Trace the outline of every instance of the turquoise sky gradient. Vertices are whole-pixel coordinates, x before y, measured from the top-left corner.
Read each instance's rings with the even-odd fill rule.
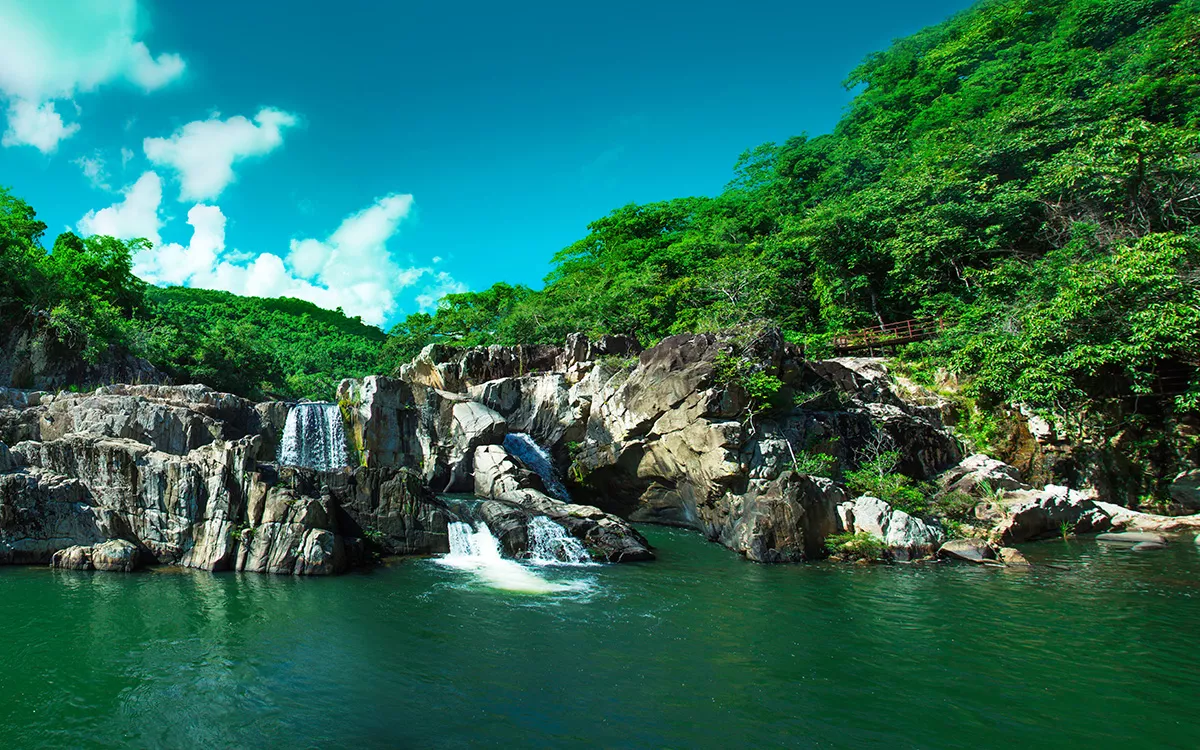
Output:
[[[101,19],[81,15],[75,0],[0,0],[0,26],[23,39],[46,38],[40,53],[0,54],[0,87],[10,124],[0,156],[0,181],[33,204],[54,234],[125,198],[121,191],[152,170],[162,188],[155,208],[149,181],[140,184],[141,214],[122,213],[126,232],[156,224],[163,243],[179,244],[141,264],[152,280],[285,293],[296,283],[318,304],[343,307],[385,327],[449,290],[482,289],[499,279],[539,286],[552,254],[586,233],[586,224],[619,205],[720,191],[739,152],[762,142],[829,131],[850,98],[840,83],[866,54],[970,5],[963,0],[841,3],[755,2],[464,3],[274,2],[135,3],[116,0]],[[242,138],[247,158],[231,160],[232,181],[207,196],[222,179],[208,136],[180,141],[166,158],[145,139],[167,139],[195,120],[252,118],[266,107],[280,113],[271,128],[222,128],[220,138]],[[194,242],[188,214],[198,202],[206,207],[193,218],[210,229],[224,219],[223,247]],[[118,39],[74,70],[48,75],[101,38]],[[45,149],[56,122],[35,117],[47,100],[70,133]],[[342,221],[374,205],[377,209],[344,225]],[[94,62],[108,54],[112,71]],[[119,226],[94,219],[90,227]]]

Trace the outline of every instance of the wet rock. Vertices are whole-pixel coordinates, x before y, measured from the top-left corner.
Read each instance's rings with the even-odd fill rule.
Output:
[[[1129,549],[1134,552],[1141,552],[1157,550],[1166,548],[1166,544],[1162,544],[1153,542],[1141,542],[1134,545]]]
[[[1166,538],[1158,534],[1146,532],[1115,532],[1113,533],[1103,533],[1096,536],[1097,541],[1109,543],[1135,545],[1144,543],[1149,544],[1164,545],[1168,542]]]
[[[77,545],[55,552],[51,560],[51,567],[74,570],[93,570],[111,572],[132,572],[138,568],[140,561],[140,555],[137,545],[127,541],[117,539],[108,541],[92,546]]]
[[[527,433],[540,445],[561,454],[568,443],[579,441],[583,439],[591,401],[572,397],[565,375],[560,372],[491,381],[469,388],[470,396],[501,415],[507,423],[509,431]]]
[[[65,549],[54,552],[50,563],[53,568],[72,570],[92,570],[91,547],[76,545]]]
[[[90,554],[92,566],[99,571],[122,572],[132,572],[138,568],[140,554],[137,546],[129,541],[116,539],[107,541],[93,547]]]
[[[943,544],[938,552],[939,556],[954,559],[977,563],[998,559],[996,549],[990,544],[984,541],[975,539],[954,539]]]
[[[999,559],[1007,565],[1014,567],[1030,567],[1030,562],[1021,552],[1014,548],[1008,547],[1004,547],[999,550]]]
[[[1112,527],[1133,531],[1158,532],[1174,532],[1200,529],[1200,513],[1186,516],[1168,516],[1144,513],[1110,503],[1097,501],[1095,505],[1111,517]]]
[[[490,499],[524,510],[528,513],[548,516],[585,544],[594,557],[612,562],[625,562],[654,559],[649,544],[629,523],[596,507],[564,502],[551,497],[540,489],[541,481],[501,446],[482,446],[475,450],[475,494],[479,497]],[[520,550],[523,537],[511,528],[520,519],[496,506],[487,506],[483,511],[503,523],[501,533],[489,522],[489,526],[507,548]]]

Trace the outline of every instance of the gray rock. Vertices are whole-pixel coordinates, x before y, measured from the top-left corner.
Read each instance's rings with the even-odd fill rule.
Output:
[[[1176,475],[1169,488],[1169,492],[1173,500],[1185,508],[1195,510],[1200,510],[1200,469],[1193,469]]]
[[[1164,549],[1167,545],[1153,542],[1141,542],[1132,546],[1130,550],[1134,552],[1140,552]]]
[[[971,562],[978,563],[997,559],[997,553],[994,547],[988,543],[978,539],[954,539],[943,544],[938,552],[939,556]]]
[[[585,544],[594,556],[614,563],[654,559],[649,544],[629,523],[596,507],[564,502],[545,494],[538,476],[524,467],[501,446],[480,446],[475,453],[475,494],[479,497],[500,501],[501,505],[486,503],[480,508],[489,526],[512,555],[523,554],[526,541],[524,529],[531,514],[548,516]],[[511,507],[525,511],[524,515],[512,513]]]
[[[932,556],[946,539],[940,527],[929,525],[903,511],[894,509],[886,502],[870,496],[863,496],[838,506],[839,531],[850,533],[866,532],[879,539],[885,547],[885,556],[903,562]]]
[[[1007,565],[1014,567],[1030,567],[1031,565],[1027,558],[1021,552],[1014,548],[1008,547],[1004,547],[999,550],[999,559]]]
[[[975,497],[980,497],[985,487],[995,491],[1003,491],[1029,489],[1020,479],[1019,471],[1014,467],[984,454],[972,454],[939,476],[937,481],[943,492],[962,492]]]
[[[55,568],[73,570],[93,570],[91,555],[92,547],[76,545],[53,553],[51,561],[51,567]]]
[[[125,540],[116,539],[107,541],[93,547],[90,554],[92,566],[99,571],[122,572],[131,572],[137,569],[139,562],[139,551],[136,545]]]
[[[565,375],[560,372],[496,380],[473,386],[468,391],[470,396],[501,415],[507,423],[509,431],[530,434],[540,445],[560,454],[568,443],[582,441],[590,408],[590,401],[572,396]]]
[[[1007,493],[1001,511],[1003,517],[994,530],[994,536],[1004,544],[1009,545],[1036,538],[1043,535],[1060,533],[1064,525],[1074,534],[1103,532],[1112,527],[1112,518],[1087,495],[1064,487],[1051,485],[1042,490],[1020,490]]]
[[[1163,536],[1158,534],[1146,532],[1115,532],[1113,533],[1102,533],[1097,535],[1097,541],[1109,543],[1135,545],[1143,543],[1161,545],[1166,545],[1167,539]]]

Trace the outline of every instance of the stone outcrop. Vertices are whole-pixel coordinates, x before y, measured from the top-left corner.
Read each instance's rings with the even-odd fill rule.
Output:
[[[561,525],[572,535],[582,541],[594,558],[614,562],[624,562],[654,559],[649,544],[629,523],[614,515],[603,512],[599,508],[560,501],[546,494],[541,479],[500,446],[480,446],[475,453],[475,496],[497,502],[481,505],[481,514],[508,549],[518,554],[523,551],[524,536],[515,541],[512,526],[526,524],[527,518],[514,520],[513,507],[534,515],[545,515]]]
[[[996,560],[999,556],[995,546],[985,541],[977,539],[954,539],[943,544],[938,551],[939,556],[943,558],[975,563],[979,563]]]
[[[865,532],[881,540],[884,546],[884,553],[887,558],[903,562],[929,557],[935,554],[945,540],[945,535],[940,527],[928,523],[901,510],[894,509],[887,503],[877,498],[864,496],[838,505],[839,531],[849,533]]]
[[[1098,501],[1094,504],[1110,517],[1112,528],[1138,532],[1182,532],[1200,528],[1200,513],[1184,516],[1169,516],[1144,513],[1107,502]]]
[[[714,335],[673,336],[643,353],[632,372],[594,370],[576,386],[577,395],[590,399],[586,434],[575,462],[601,507],[627,514],[633,519],[692,527],[753,560],[768,562],[797,561],[825,556],[824,539],[838,528],[837,506],[848,499],[840,486],[828,478],[810,476],[799,469],[798,451],[826,452],[850,468],[873,447],[882,446],[899,451],[902,470],[918,477],[928,477],[959,460],[957,444],[940,424],[902,406],[901,399],[864,402],[845,392],[845,408],[823,409],[795,407],[750,419],[748,394],[736,383],[717,382],[715,363],[731,356],[729,345]],[[789,391],[810,388],[838,390],[846,387],[816,364],[803,362],[795,348],[770,335],[750,345],[753,354]]]
[[[938,483],[942,492],[960,492],[976,498],[992,493],[1014,490],[1026,490],[1030,487],[1021,481],[1019,472],[1016,468],[985,454],[976,454],[970,455],[938,477]]]
[[[89,547],[75,546],[53,553],[51,567],[76,570],[95,570],[113,572],[131,572],[137,569],[140,561],[139,547],[130,542],[118,539],[109,541]]]
[[[542,513],[541,505],[554,502],[541,486],[493,487],[490,482],[509,482],[510,474],[489,467],[505,431],[526,433],[547,450],[567,477],[571,494],[599,509],[593,520],[622,518],[692,528],[751,559],[770,563],[825,557],[825,538],[839,529],[838,505],[848,500],[844,488],[833,479],[804,472],[796,455],[806,451],[829,454],[846,470],[854,467],[878,450],[897,450],[902,471],[924,480],[959,461],[958,445],[941,422],[941,411],[889,387],[886,372],[873,360],[808,363],[774,331],[737,344],[710,334],[673,336],[632,358],[638,347],[627,339],[570,337],[564,347],[490,347],[465,350],[429,346],[394,379],[376,378],[342,382],[338,398],[348,413],[352,439],[367,467],[416,467],[436,491],[474,489],[481,496],[519,504]],[[718,366],[735,354],[782,383],[781,397],[808,390],[842,393],[826,407],[792,406],[763,411],[738,382],[724,382]],[[464,401],[486,409],[466,418]]]
[[[11,447],[0,443],[0,563],[49,563],[73,569],[130,570],[142,563],[175,564],[192,568],[310,575],[337,573],[363,560],[367,552],[428,553],[447,551],[447,512],[419,477],[407,468],[353,469],[322,473],[299,469],[278,469],[271,463],[287,414],[287,404],[256,404],[199,386],[107,386],[89,394],[1,394],[0,407],[11,412],[7,425],[22,425],[25,440]],[[483,406],[457,399],[458,413],[449,406],[448,434],[461,454],[472,452]]]
[[[1102,532],[1112,527],[1112,518],[1086,494],[1055,485],[1050,485],[1042,490],[1020,490],[1007,493],[1001,503],[1002,518],[993,530],[992,536],[1005,545],[1009,545],[1048,535],[1060,534],[1064,528],[1071,533],[1080,534]],[[976,514],[983,515],[996,511],[979,508]]]

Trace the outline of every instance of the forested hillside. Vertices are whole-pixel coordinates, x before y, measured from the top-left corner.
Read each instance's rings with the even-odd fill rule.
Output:
[[[907,351],[909,359],[958,372],[984,403],[1018,402],[1068,413],[1086,401],[1146,393],[1163,367],[1192,372],[1200,353],[1200,0],[987,0],[867,58],[846,81],[856,96],[833,133],[759,146],[741,155],[728,188],[718,195],[621,207],[590,225],[588,235],[556,254],[542,291],[501,283],[483,291],[449,295],[435,314],[411,314],[387,336],[361,322],[299,301],[243,298],[220,292],[146,287],[132,275],[130,258],[144,243],[62,234],[47,253],[33,208],[0,191],[0,316],[11,331],[34,330],[90,363],[119,352],[142,356],[178,381],[197,381],[251,396],[328,397],[338,378],[394,369],[432,341],[461,345],[561,342],[570,331],[633,334],[648,344],[670,333],[775,325],[819,355],[837,331],[917,316],[941,316],[951,324],[942,338]],[[1194,411],[1200,402],[1194,385],[1175,405]]]
[[[728,188],[715,198],[690,198],[622,207],[593,223],[587,236],[557,254],[543,291],[498,284],[484,292],[450,295],[435,315],[412,315],[394,330],[388,353],[394,365],[434,339],[460,344],[557,342],[571,331],[635,334],[647,344],[669,333],[768,323],[819,350],[833,331],[920,315],[944,315],[956,325],[922,353],[969,375],[981,397],[1066,409],[1093,396],[1145,392],[1157,368],[1200,359],[1200,236],[1200,0],[985,0],[969,10],[867,58],[846,81],[858,94],[833,133],[760,146],[741,155]]]
[[[0,325],[4,326],[6,356],[23,341],[27,351],[41,350],[40,358],[65,360],[64,372],[75,372],[128,355],[143,357],[177,382],[202,382],[216,388],[253,397],[328,398],[340,378],[366,375],[376,369],[383,331],[301,300],[241,297],[224,292],[147,286],[132,274],[132,256],[147,243],[140,240],[124,242],[108,237],[81,238],[70,232],[59,235],[48,253],[42,242],[46,228],[29,205],[0,188]],[[94,386],[95,382],[71,382],[58,386]],[[20,387],[38,385],[32,382],[13,382]],[[79,360],[83,368],[71,367],[71,360]]]

